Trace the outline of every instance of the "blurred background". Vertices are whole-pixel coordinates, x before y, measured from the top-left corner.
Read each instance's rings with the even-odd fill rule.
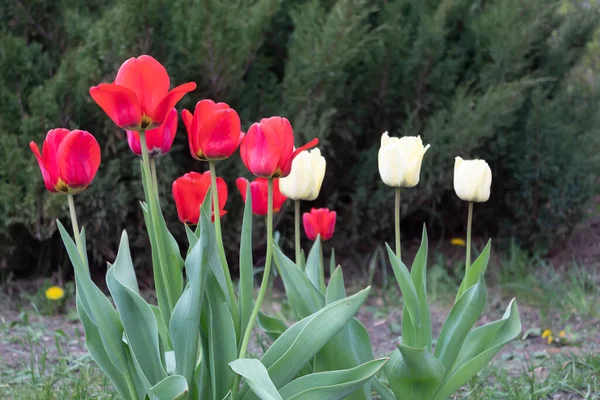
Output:
[[[80,222],[86,227],[91,261],[98,272],[114,259],[121,231],[127,227],[138,268],[152,271],[143,219],[138,201],[142,196],[138,158],[129,151],[124,132],[114,125],[88,95],[89,86],[112,81],[120,64],[128,58],[149,53],[167,67],[173,86],[193,80],[199,87],[186,97],[177,107],[192,108],[203,97],[226,102],[239,112],[244,130],[262,117],[281,115],[291,119],[298,145],[318,136],[328,167],[321,194],[313,204],[303,204],[303,212],[315,207],[330,207],[339,213],[333,241],[338,261],[349,271],[365,269],[381,251],[382,243],[393,240],[393,190],[381,182],[376,164],[381,134],[421,136],[431,146],[424,159],[419,186],[402,191],[403,242],[409,248],[426,222],[432,242],[438,247],[465,235],[466,205],[455,196],[452,185],[454,157],[487,159],[493,172],[491,201],[475,206],[475,234],[478,245],[493,236],[499,248],[551,257],[564,247],[574,227],[599,216],[597,200],[600,166],[600,56],[599,5],[594,1],[546,0],[168,0],[12,0],[0,2],[0,279],[72,273],[58,236],[55,219],[68,217],[66,197],[47,193],[28,142],[41,142],[50,128],[87,129],[100,140],[103,161],[93,185],[76,199]],[[181,119],[172,153],[158,160],[161,202],[172,232],[184,243],[184,229],[178,221],[171,193],[171,181],[189,170],[205,171],[209,165],[191,159],[186,135]],[[217,172],[227,180],[230,194],[223,223],[230,260],[236,260],[243,204],[234,184],[236,176],[250,177],[237,155],[217,165]],[[275,218],[282,244],[290,251],[293,238],[293,206],[290,201]],[[256,218],[254,246],[261,257],[264,247],[261,220]],[[576,241],[598,247],[585,233]]]

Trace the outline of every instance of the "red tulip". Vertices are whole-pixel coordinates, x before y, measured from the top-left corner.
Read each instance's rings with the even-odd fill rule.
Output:
[[[206,196],[210,194],[211,178],[210,171],[207,171],[202,174],[195,172],[190,172],[177,179],[173,182],[172,189],[173,196],[175,201],[179,219],[185,224],[194,225],[198,223],[200,215],[200,208]],[[228,212],[223,209],[228,196],[227,186],[223,178],[217,177],[217,189],[219,200],[220,215],[223,216]],[[212,209],[212,219],[214,222],[214,203]]]
[[[248,169],[255,175],[262,178],[285,177],[290,174],[292,161],[301,151],[314,147],[318,144],[318,139],[314,139],[307,144],[297,149],[294,149],[294,137],[291,125],[286,118],[278,117],[272,117],[267,119],[263,119],[258,123],[254,123],[249,129],[241,144],[240,149],[241,158]]]
[[[190,151],[193,157],[198,160],[207,161],[213,161],[225,159],[231,156],[238,147],[244,135],[241,131],[241,126],[240,119],[236,111],[228,106],[226,103],[216,103],[211,100],[206,99],[197,103],[193,114],[187,110],[183,110],[182,117],[188,133]]]
[[[325,208],[318,209],[312,208],[310,213],[303,213],[303,224],[306,235],[311,240],[316,240],[317,236],[320,235],[323,241],[329,240],[333,235],[335,229],[336,217],[336,212]]]
[[[94,136],[88,132],[80,130],[69,131],[68,129],[58,128],[49,131],[44,141],[41,154],[36,142],[30,142],[30,147],[37,159],[43,178],[46,187],[48,191],[75,194],[86,189],[93,179],[100,165],[100,147]]]
[[[268,180],[260,177],[251,182],[243,178],[238,178],[236,181],[237,187],[241,194],[245,203],[246,197],[247,185],[250,184],[250,189],[252,200],[252,212],[256,215],[266,216],[268,212]],[[273,181],[273,212],[279,212],[283,204],[287,198],[281,192],[279,188],[279,179],[275,178]]]
[[[131,58],[124,62],[119,69],[114,83],[110,84],[104,83],[90,88],[90,94],[95,101],[117,125],[125,129],[136,131],[152,129],[163,124],[170,111],[181,98],[187,93],[194,90],[197,85],[193,82],[188,82],[169,91],[170,79],[164,66],[150,56],[144,55],[137,58]]]
[[[162,125],[157,128],[145,132],[146,144],[150,157],[161,156],[169,152],[176,134],[178,122],[178,115],[177,110],[173,108]],[[127,138],[130,149],[138,156],[142,156],[139,132],[127,130]]]

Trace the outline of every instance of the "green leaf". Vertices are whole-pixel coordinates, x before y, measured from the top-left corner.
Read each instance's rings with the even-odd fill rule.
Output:
[[[450,312],[440,332],[436,345],[434,355],[437,359],[441,361],[447,371],[451,370],[457,358],[459,352],[469,331],[478,319],[480,315],[485,307],[487,296],[487,292],[484,280],[481,274],[478,283],[467,290],[459,299]]]
[[[343,399],[361,387],[373,376],[379,371],[388,360],[388,358],[383,358],[370,361],[351,369],[322,372],[303,376],[291,382],[280,390],[282,397],[287,400],[334,400]]]
[[[241,234],[240,247],[239,271],[240,275],[239,282],[239,313],[241,320],[241,327],[240,332],[245,332],[247,326],[252,312],[254,301],[253,302],[254,290],[253,261],[252,252],[252,203],[250,185],[248,185],[246,193],[246,201],[244,211]],[[240,335],[240,344],[241,346],[242,335]]]
[[[330,264],[330,276],[333,275],[334,272],[336,268],[335,251],[335,249],[333,248],[331,249]]]
[[[337,267],[331,275],[326,292],[326,305],[346,297],[346,292],[344,282],[343,273],[341,267]]]
[[[461,387],[493,358],[502,348],[506,344],[511,341],[521,333],[521,323],[516,302],[514,298],[510,303],[502,319],[487,324],[479,327],[470,332],[466,338],[454,367],[447,375],[435,398],[437,400],[443,400],[449,397]]]
[[[421,244],[413,262],[411,270],[411,277],[417,294],[419,307],[419,314],[421,318],[421,326],[417,328],[414,325],[407,307],[403,307],[402,320],[402,340],[404,344],[416,348],[420,348],[426,346],[431,352],[432,344],[432,337],[430,313],[427,295],[426,281],[427,277],[427,259],[428,247],[427,232],[425,226],[423,226],[422,239]]]
[[[288,299],[298,318],[302,319],[320,310],[325,304],[325,300],[323,295],[311,282],[305,273],[298,268],[287,256],[285,256],[279,247],[275,245],[274,250],[274,259],[284,283],[285,288]]]
[[[419,328],[421,324],[420,317],[418,295],[410,273],[402,261],[398,258],[386,243],[389,258],[397,281],[401,289],[404,302],[404,306],[408,309],[412,323],[415,328]]]
[[[150,385],[155,385],[167,376],[161,357],[158,328],[153,311],[148,303],[140,296],[130,252],[127,234],[123,231],[117,257],[113,265],[108,269],[106,277],[107,285],[119,312],[131,351],[145,377]]]
[[[321,279],[320,264],[321,239],[319,235],[313,244],[308,256],[306,263],[305,271],[306,275],[315,288],[319,290],[320,283]]]
[[[165,378],[149,389],[150,393],[156,396],[157,400],[181,400],[186,398],[189,391],[189,388],[186,380],[183,376],[177,375],[172,375]]]
[[[391,389],[397,398],[418,399],[432,399],[437,390],[444,376],[445,368],[441,362],[432,356],[426,346],[418,349],[399,343],[396,350],[390,355],[391,359],[384,369]]]
[[[76,295],[76,303],[77,311],[85,332],[86,347],[92,358],[109,378],[115,386],[119,394],[122,398],[126,398],[130,396],[128,386],[123,373],[116,368],[106,351],[102,342],[98,329],[87,314],[81,303],[78,292]],[[125,374],[130,374],[130,371],[126,371]]]
[[[210,223],[208,216],[201,214],[200,220],[201,230],[200,239],[196,241],[185,261],[185,266],[189,284],[174,308],[169,326],[169,330],[171,334],[176,363],[176,373],[184,377],[191,388],[197,361],[199,348],[200,314],[204,295],[209,267],[208,263],[214,252],[215,244],[215,239],[209,227]]]
[[[70,259],[75,271],[77,290],[80,297],[80,302],[90,320],[97,328],[103,345],[107,354],[117,369],[123,373],[128,373],[129,368],[126,352],[126,346],[123,342],[123,326],[117,312],[109,300],[93,282],[90,277],[88,268],[80,256],[77,248],[73,240],[58,219],[57,224],[62,239]]]
[[[483,251],[471,265],[465,276],[462,281],[457,294],[455,302],[457,302],[464,292],[472,286],[477,283],[478,279],[481,274],[485,274],[489,261],[491,250],[491,238],[487,243]]]
[[[258,323],[260,327],[269,338],[274,341],[278,339],[288,328],[285,322],[275,317],[270,316],[266,315],[259,311],[258,318]]]
[[[229,364],[232,370],[243,377],[254,393],[262,400],[283,400],[270,378],[266,368],[259,360],[253,359],[238,359]]]
[[[370,288],[367,288],[352,296],[342,299],[331,304],[314,314],[299,333],[291,345],[283,350],[277,343],[286,336],[287,331],[275,342],[262,358],[263,364],[268,368],[270,376],[277,387],[287,384],[316,353],[337,333],[349,322],[367,298]],[[273,358],[273,354],[281,355]],[[276,357],[273,363],[269,362]]]
[[[396,400],[396,396],[376,377],[375,377],[371,380],[371,384],[372,386],[374,391],[379,395],[382,400]]]
[[[207,296],[210,308],[210,312],[208,328],[209,356],[211,368],[212,389],[216,398],[220,399],[224,397],[232,386],[235,376],[229,367],[229,363],[237,358],[237,341],[234,323],[226,301],[226,295],[217,283],[213,274],[209,274],[207,289]]]
[[[160,310],[157,306],[151,305],[150,306],[155,316],[155,319],[157,323],[159,332],[159,336],[165,352],[173,350],[171,338],[169,331],[164,323],[161,315]]]

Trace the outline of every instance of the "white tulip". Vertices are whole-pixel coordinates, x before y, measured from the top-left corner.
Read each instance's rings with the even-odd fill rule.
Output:
[[[492,173],[490,168],[486,161],[478,159],[474,160],[464,160],[460,157],[456,157],[454,171],[454,189],[458,197],[465,201],[476,202],[484,202],[488,200],[490,196],[490,190],[492,179]]]
[[[303,151],[294,158],[290,174],[286,177],[279,179],[281,192],[287,197],[294,200],[305,200],[310,201],[314,200],[318,197],[324,177],[326,168],[326,162],[319,149],[316,148],[310,151]]]
[[[430,145],[424,147],[420,136],[414,137],[406,136],[401,138],[389,137],[388,132],[382,134],[381,145],[378,155],[378,165],[381,178],[386,185],[393,187],[413,187],[418,185],[421,166],[423,157]]]

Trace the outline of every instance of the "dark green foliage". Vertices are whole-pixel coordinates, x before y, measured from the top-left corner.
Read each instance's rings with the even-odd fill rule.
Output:
[[[465,205],[452,194],[453,156],[486,158],[494,174],[491,201],[476,207],[477,234],[515,236],[525,245],[549,246],[570,230],[580,217],[595,188],[600,168],[598,84],[590,52],[597,54],[598,9],[563,0],[301,0],[170,1],[154,0],[115,0],[75,1],[18,0],[0,5],[0,236],[4,256],[30,239],[12,233],[14,226],[25,226],[36,240],[46,241],[55,233],[54,218],[67,216],[64,198],[46,193],[35,161],[27,146],[30,139],[40,143],[48,129],[58,126],[90,130],[101,142],[103,162],[91,189],[76,198],[81,221],[86,226],[95,264],[114,258],[120,231],[128,226],[134,254],[139,263],[149,264],[149,258],[140,257],[146,240],[138,201],[142,195],[138,159],[129,152],[123,131],[116,127],[89,97],[89,86],[112,79],[123,60],[147,52],[166,65],[173,85],[195,80],[199,88],[179,104],[190,109],[202,97],[227,102],[241,113],[244,131],[253,121],[272,115],[281,114],[291,119],[299,145],[317,135],[328,162],[326,181],[316,205],[334,207],[340,214],[334,243],[347,263],[392,237],[393,190],[381,184],[376,165],[381,132],[388,130],[394,135],[419,135],[432,146],[425,157],[419,187],[403,191],[404,233],[419,232],[424,220],[435,236],[463,232]],[[207,166],[190,158],[182,122],[172,153],[158,161],[163,209],[177,236],[185,235],[176,218],[169,185],[176,176],[190,170],[204,170]],[[228,180],[230,195],[224,225],[229,252],[236,253],[241,208],[233,178],[246,173],[238,157],[219,164],[217,172]],[[289,206],[279,217],[279,230],[289,239],[292,227]]]

